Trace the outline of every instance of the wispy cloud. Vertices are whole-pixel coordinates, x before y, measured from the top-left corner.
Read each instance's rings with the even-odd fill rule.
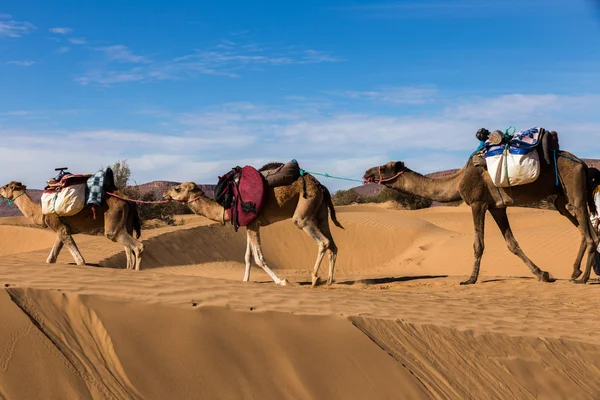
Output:
[[[72,32],[72,30],[71,28],[63,27],[55,27],[49,29],[49,32],[62,35],[66,35]]]
[[[478,128],[503,129],[514,124],[519,130],[540,126],[559,131],[562,147],[584,158],[600,153],[600,117],[591,111],[600,108],[600,95],[566,96],[551,94],[513,94],[504,96],[463,98],[450,105],[440,101],[418,113],[402,112],[402,107],[391,114],[371,113],[351,113],[313,107],[301,97],[279,104],[231,103],[180,113],[159,107],[148,107],[130,115],[131,119],[151,115],[170,124],[167,133],[122,129],[117,118],[110,128],[85,130],[65,129],[50,131],[24,130],[31,112],[18,110],[0,115],[3,121],[0,125],[0,158],[14,166],[13,170],[27,175],[22,180],[43,183],[39,177],[46,171],[52,171],[51,160],[36,164],[34,168],[26,161],[39,156],[60,137],[64,140],[54,159],[63,159],[74,170],[89,172],[122,158],[128,158],[139,183],[155,179],[192,180],[207,183],[215,182],[218,175],[238,164],[259,165],[268,161],[298,159],[304,168],[347,177],[360,177],[366,168],[395,159],[405,160],[412,169],[425,173],[441,169],[460,167],[478,144],[474,135]],[[344,187],[347,183],[323,180],[333,190]],[[0,170],[0,181],[13,179],[7,172]],[[240,159],[242,153],[252,155]]]
[[[130,82],[183,79],[200,75],[214,75],[234,78],[239,76],[240,70],[247,68],[262,68],[270,66],[279,66],[299,64],[312,64],[342,61],[338,58],[317,50],[288,49],[279,51],[269,50],[257,44],[240,44],[228,40],[220,42],[216,47],[204,50],[198,50],[193,53],[167,60],[157,60],[144,56],[138,55],[125,46],[121,45],[109,46],[95,49],[105,53],[108,61],[112,62],[109,66],[90,70],[84,75],[75,80],[83,85],[97,85],[106,86]],[[132,66],[124,66],[118,64],[136,64]]]
[[[55,51],[59,54],[63,54],[66,53],[70,51],[70,47],[66,46],[61,46]]]
[[[328,92],[331,94],[354,99],[367,100],[399,104],[423,104],[435,100],[438,95],[438,90],[432,86],[398,87],[388,86],[390,87],[381,87],[375,90],[363,91],[338,91]]]
[[[34,65],[35,63],[34,61],[28,60],[12,60],[5,63],[8,65],[12,65],[24,67],[28,67]]]
[[[134,54],[127,46],[121,45],[111,45],[113,46],[108,46],[96,48],[97,51],[100,51],[105,53],[109,61],[113,61],[123,63],[147,63],[151,61],[148,58]]]
[[[0,37],[18,38],[35,30],[36,28],[32,23],[28,22],[22,22],[14,20],[11,15],[5,14],[0,14]]]
[[[87,44],[87,41],[85,39],[81,38],[68,38],[67,40],[72,44],[78,45],[82,45]]]

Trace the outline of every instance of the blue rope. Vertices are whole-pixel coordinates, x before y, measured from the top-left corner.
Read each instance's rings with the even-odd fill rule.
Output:
[[[356,182],[364,183],[364,180],[359,180],[348,178],[333,176],[326,173],[311,172],[301,169],[300,170],[300,175],[303,176],[307,174],[317,175],[322,176],[328,178],[342,180]]]

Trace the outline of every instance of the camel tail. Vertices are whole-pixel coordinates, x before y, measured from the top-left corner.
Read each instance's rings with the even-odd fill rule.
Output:
[[[600,172],[595,168],[590,168],[586,165],[587,187],[587,201],[589,209],[591,214],[597,215],[598,213],[594,199],[594,192],[598,184],[598,179]]]
[[[344,228],[337,219],[335,210],[331,195],[328,189],[324,186],[323,187],[324,195],[324,199],[327,203],[330,212],[330,216],[332,221],[335,225],[336,226],[342,229],[344,229]]]
[[[130,202],[129,201],[130,211],[132,214],[133,224],[133,228],[136,234],[136,239],[139,239],[141,236],[141,221],[139,216],[137,204]]]

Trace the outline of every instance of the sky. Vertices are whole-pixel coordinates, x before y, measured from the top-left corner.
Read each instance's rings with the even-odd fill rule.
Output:
[[[91,173],[126,158],[137,184],[155,180],[192,181],[211,184],[234,166],[252,165],[258,168],[267,162],[297,159],[304,170],[359,179],[367,168],[394,160],[403,160],[409,168],[422,173],[461,167],[478,144],[474,134],[480,127],[503,130],[512,125],[519,131],[538,126],[558,131],[562,148],[582,157],[600,158],[600,6],[591,0],[466,0],[346,1],[337,0],[173,1],[140,0],[99,2],[3,0],[0,9],[0,185],[16,179],[33,188],[41,188],[57,167],[68,166],[73,173]],[[332,191],[356,185],[350,182],[321,178]]]

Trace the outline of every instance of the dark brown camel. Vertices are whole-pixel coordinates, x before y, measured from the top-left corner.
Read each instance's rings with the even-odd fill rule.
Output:
[[[46,263],[55,263],[63,245],[69,250],[77,265],[85,265],[85,261],[71,235],[77,233],[87,233],[99,231],[104,229],[104,235],[113,242],[118,242],[124,245],[128,269],[140,270],[142,254],[144,250],[144,244],[132,237],[134,230],[138,239],[140,235],[141,224],[135,204],[109,196],[96,210],[95,217],[90,207],[86,207],[77,214],[67,217],[59,217],[55,214],[43,215],[40,204],[32,200],[26,193],[26,186],[14,181],[0,188],[0,196],[12,201],[17,206],[24,216],[37,225],[43,227],[49,227],[57,233],[56,241],[47,259]]]
[[[539,178],[532,183],[508,188],[499,188],[494,185],[485,167],[485,162],[480,154],[476,155],[455,175],[440,179],[429,178],[412,171],[399,161],[372,168],[366,171],[364,179],[380,183],[397,190],[440,202],[451,202],[463,199],[466,204],[471,206],[475,230],[474,251],[475,259],[472,273],[469,279],[460,284],[472,284],[477,281],[484,247],[484,224],[486,211],[490,212],[503,235],[510,251],[519,257],[539,280],[546,282],[551,281],[549,273],[541,270],[525,255],[513,235],[506,212],[506,207],[524,205],[539,201],[551,196],[556,196],[554,202],[556,209],[577,227],[581,234],[581,244],[573,267],[572,280],[577,283],[585,283],[589,279],[594,254],[598,239],[591,226],[588,209],[596,212],[591,192],[588,187],[587,168],[585,163],[568,152],[560,151],[557,155],[559,182],[557,187],[554,163],[542,162]],[[588,256],[585,273],[580,280],[576,280],[582,273],[580,266],[586,251]],[[567,203],[574,213],[567,211]],[[538,151],[542,153],[542,148],[538,147]],[[539,159],[544,159],[543,153]]]

